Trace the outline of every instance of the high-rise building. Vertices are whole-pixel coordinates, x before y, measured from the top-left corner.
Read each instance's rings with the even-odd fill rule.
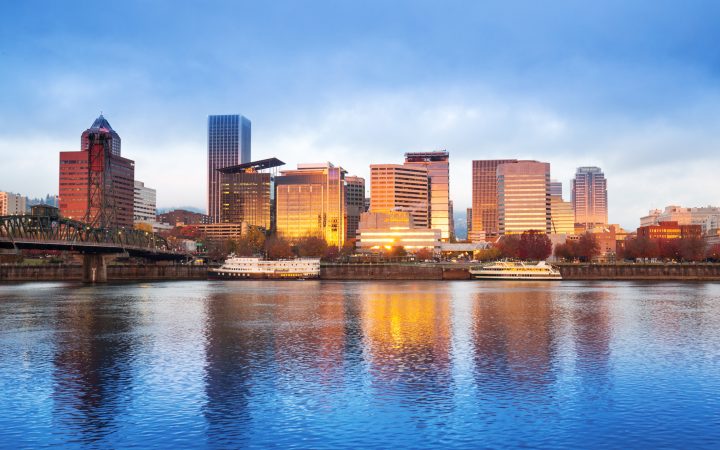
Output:
[[[221,208],[219,222],[224,223],[246,224],[262,228],[268,231],[271,229],[271,188],[275,169],[285,163],[276,158],[267,159],[224,168],[219,170],[221,174]]]
[[[0,192],[0,216],[13,215],[24,215],[27,210],[26,197],[21,195],[8,192]]]
[[[220,175],[218,169],[251,162],[251,122],[242,115],[210,115],[208,119],[208,214],[215,223],[220,221],[221,208]]]
[[[316,236],[325,239],[328,245],[340,247],[344,244],[346,234],[345,177],[345,170],[330,163],[322,164],[298,164],[297,170],[281,171],[281,175],[275,178],[276,226],[277,233],[290,241],[309,236]]]
[[[356,238],[358,228],[360,219],[360,215],[364,212],[365,188],[365,182],[364,178],[353,176],[345,176],[346,188],[347,225],[347,230],[346,239],[352,239]]]
[[[468,240],[472,231],[472,208],[467,208],[466,211],[466,223],[468,234]]]
[[[449,239],[451,241],[455,239],[455,231],[454,210],[454,205],[452,200],[450,200],[449,203],[449,224],[450,228]]]
[[[70,151],[60,152],[59,197],[60,214],[64,217],[85,222],[91,225],[101,227],[132,227],[134,214],[134,161],[115,155],[113,148],[115,135],[108,128],[91,128],[84,139],[86,146],[79,151]]]
[[[88,149],[88,137],[90,133],[102,130],[108,135],[109,145],[110,146],[112,155],[117,156],[121,156],[121,140],[118,134],[110,125],[106,118],[101,114],[92,124],[90,128],[84,131],[81,135],[81,149]]]
[[[608,222],[608,212],[607,181],[601,169],[597,167],[581,167],[577,169],[575,177],[572,182],[572,201],[575,214],[575,223],[587,229],[607,226]]]
[[[562,234],[571,235],[575,233],[574,218],[574,213],[571,202],[564,201],[561,196],[555,195],[550,195],[551,209],[551,234]]]
[[[562,182],[555,180],[551,180],[549,186],[549,195],[554,196],[562,198],[563,193],[563,189]]]
[[[134,208],[133,206],[134,223],[137,224],[141,223],[152,224],[156,222],[156,190],[148,187],[143,182],[135,180],[134,183]]]
[[[405,166],[417,166],[426,168],[429,181],[429,193],[428,197],[429,205],[430,228],[441,230],[441,237],[443,241],[448,241],[454,233],[452,225],[452,215],[450,211],[449,184],[449,152],[444,150],[443,151],[423,152],[411,152],[405,153]]]
[[[370,212],[379,213],[398,211],[409,212],[413,219],[415,228],[429,228],[428,198],[429,194],[427,168],[421,165],[378,164],[370,165],[371,175],[370,200],[371,198]]]
[[[551,233],[551,208],[549,191],[550,173],[550,164],[536,161],[519,161],[515,162],[499,164],[497,168],[498,212],[499,231],[501,235],[518,234],[531,230],[536,230],[547,233]]]
[[[500,164],[517,162],[518,161],[510,158],[505,160],[476,160],[472,162],[472,232],[469,236],[469,240],[473,242],[478,242],[499,236],[498,213],[498,200],[497,169]]]

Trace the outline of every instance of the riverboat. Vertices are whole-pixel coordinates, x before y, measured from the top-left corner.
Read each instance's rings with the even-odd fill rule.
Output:
[[[544,261],[534,263],[500,261],[489,264],[480,267],[469,269],[473,278],[478,279],[522,280],[561,280],[562,276],[559,270]]]
[[[317,279],[320,275],[320,258],[303,258],[287,260],[267,260],[257,257],[239,257],[231,255],[220,268],[214,268],[209,270],[208,275],[209,279],[227,279],[231,280],[254,279],[292,279],[296,280],[309,279]]]

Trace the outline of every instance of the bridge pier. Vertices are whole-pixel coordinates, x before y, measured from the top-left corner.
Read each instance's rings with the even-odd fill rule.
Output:
[[[83,254],[83,283],[107,283],[107,267],[105,255],[99,254]]]

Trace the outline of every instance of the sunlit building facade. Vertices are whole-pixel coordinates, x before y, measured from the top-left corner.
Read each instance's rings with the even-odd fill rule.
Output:
[[[392,164],[379,164],[370,166],[371,175],[370,198],[370,212],[392,212],[396,211],[409,212],[413,219],[415,228],[429,228],[429,213],[428,209],[429,185],[427,168],[421,165],[415,166]]]
[[[330,163],[323,164],[299,164],[296,170],[284,170],[275,180],[276,228],[278,234],[291,241],[310,236],[322,237],[331,246],[341,246],[345,243],[346,225],[345,170]]]
[[[575,229],[574,214],[571,202],[564,201],[561,196],[555,195],[550,195],[551,209],[551,234],[563,234],[570,235],[574,234]]]
[[[0,216],[11,215],[22,215],[26,213],[27,205],[27,198],[21,195],[8,192],[0,192]]]
[[[402,247],[407,251],[412,253],[421,249],[427,249],[434,250],[439,248],[441,241],[441,230],[437,229],[420,228],[413,226],[413,219],[409,212],[393,211],[395,212],[370,212],[362,214],[358,231],[357,249],[364,252],[372,252],[389,250],[395,247]]]
[[[360,219],[360,215],[364,212],[365,188],[365,182],[364,178],[356,176],[345,176],[346,188],[347,225],[346,239],[352,239],[356,237]]]
[[[472,231],[467,238],[473,242],[479,242],[499,236],[498,213],[498,200],[497,169],[499,165],[506,163],[513,163],[517,161],[513,159],[506,159],[504,160],[474,160],[472,163],[472,224],[468,226]]]
[[[699,225],[688,224],[682,225],[675,221],[662,221],[655,225],[642,226],[637,229],[637,237],[640,238],[642,237],[652,239],[675,239],[695,237],[702,237],[702,227]]]
[[[134,205],[133,209],[134,221],[135,224],[144,223],[151,224],[156,221],[156,190],[146,186],[143,182],[135,180],[134,185]]]
[[[268,171],[285,164],[276,158],[271,158],[260,161],[250,162],[225,168],[219,170],[221,177],[221,207],[219,223],[246,223],[269,231],[271,227],[271,187],[274,173]]]
[[[210,115],[208,119],[208,214],[213,222],[219,222],[221,211],[221,175],[219,169],[251,162],[251,122],[242,115]]]
[[[500,235],[518,234],[531,230],[536,230],[547,233],[551,233],[551,208],[549,191],[550,173],[550,164],[536,161],[519,161],[512,163],[504,163],[497,166],[498,212],[498,219],[499,231]]]
[[[572,201],[575,214],[575,223],[582,226],[586,229],[591,229],[595,227],[605,227],[608,223],[608,210],[607,181],[601,169],[597,167],[579,167],[576,172],[575,177],[572,182]]]
[[[443,242],[449,240],[453,234],[452,217],[450,209],[449,184],[449,151],[445,151],[422,152],[406,152],[404,166],[426,167],[429,181],[428,208],[428,212],[430,220],[429,227],[435,229],[440,229]]]
[[[701,226],[703,233],[707,233],[711,230],[720,228],[720,207],[707,206],[701,207],[684,207],[676,205],[670,205],[661,210],[659,209],[651,210],[647,216],[641,218],[641,226],[656,225],[661,222],[676,222],[680,225],[688,225],[692,224]]]

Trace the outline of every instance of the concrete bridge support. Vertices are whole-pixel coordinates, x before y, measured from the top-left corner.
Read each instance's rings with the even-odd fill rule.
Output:
[[[83,254],[83,283],[107,283],[107,271],[106,256],[101,254]]]

